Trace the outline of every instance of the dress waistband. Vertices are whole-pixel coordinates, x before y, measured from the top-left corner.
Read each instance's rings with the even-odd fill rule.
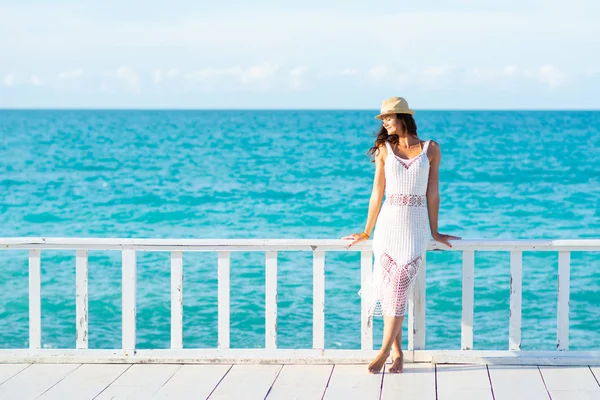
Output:
[[[386,202],[391,205],[398,206],[416,206],[421,207],[426,205],[426,195],[402,194],[391,194],[386,197]]]

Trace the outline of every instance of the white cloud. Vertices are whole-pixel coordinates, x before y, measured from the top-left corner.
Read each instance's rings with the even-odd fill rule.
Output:
[[[308,68],[304,66],[300,66],[300,67],[293,68],[289,73],[289,75],[291,79],[290,85],[292,89],[299,89],[302,85],[302,79],[305,74],[308,70]]]
[[[538,73],[538,79],[542,82],[547,84],[551,88],[555,88],[561,86],[565,83],[565,75],[559,70],[555,67],[551,65],[543,65],[540,69]]]
[[[215,78],[234,78],[239,77],[243,74],[243,70],[239,67],[219,68],[207,67],[209,68],[203,68],[186,74],[185,77],[189,80],[202,83],[202,82],[214,79]]]
[[[342,77],[351,77],[358,76],[359,72],[357,69],[348,67],[340,70],[328,70],[317,73],[316,76],[317,78],[322,79]]]
[[[31,85],[38,86],[42,85],[42,82],[40,78],[36,75],[32,75],[30,78]]]
[[[495,81],[507,75],[515,75],[519,72],[518,67],[512,66],[506,66],[508,67],[494,68],[487,68],[475,67],[466,69],[465,74],[467,81],[471,83],[487,83]]]
[[[389,67],[385,66],[377,66],[373,67],[367,71],[367,76],[371,79],[375,81],[382,81],[389,80],[391,75],[391,71]]]
[[[521,68],[514,65],[511,65],[499,68],[471,68],[466,70],[466,74],[467,80],[473,83],[483,83],[502,82],[508,79],[527,79],[540,82],[551,88],[556,88],[565,84],[567,80],[566,76],[563,72],[553,65],[544,65],[538,68]]]
[[[279,68],[278,66],[271,64],[262,64],[251,67],[248,69],[243,71],[240,78],[241,82],[245,84],[249,84],[258,81],[264,81],[270,78],[275,75]]]
[[[358,70],[356,69],[351,68],[347,68],[338,72],[338,75],[343,76],[354,76],[358,75]]]
[[[125,66],[121,66],[123,67],[118,68],[114,76],[118,79],[125,83],[128,89],[135,91],[140,91],[140,79],[138,74],[129,67]]]
[[[239,66],[223,68],[214,68],[212,67],[200,69],[184,75],[188,80],[210,86],[223,86],[235,88],[235,86],[240,84],[244,86],[258,86],[263,88],[268,87],[272,80],[277,74],[279,67],[274,64],[267,63],[265,64],[260,64],[245,68]]]
[[[6,74],[2,81],[2,84],[8,87],[15,85],[16,81],[16,79],[14,75],[12,74]]]
[[[423,70],[422,71],[422,75],[429,78],[434,79],[448,75],[452,73],[453,69],[453,68],[446,66],[431,66],[433,67],[428,67]]]
[[[437,86],[443,83],[445,78],[450,76],[454,73],[454,68],[449,66],[431,66],[417,72],[416,77],[417,81],[426,86],[431,87]]]
[[[104,93],[108,93],[110,94],[114,93],[114,90],[111,88],[110,88],[106,82],[102,82],[100,85],[100,92]]]
[[[158,84],[168,79],[172,79],[178,76],[180,72],[181,71],[177,68],[172,68],[164,71],[161,69],[155,70],[153,75],[153,79],[155,84]]]
[[[507,76],[514,76],[518,75],[520,68],[514,65],[508,65],[510,66],[506,66],[502,69],[502,73]]]
[[[76,69],[72,70],[64,71],[58,74],[58,79],[63,80],[73,79],[82,77],[84,73],[82,69]]]
[[[455,68],[447,66],[433,66],[421,68],[414,68],[410,70],[394,66],[383,65],[379,65],[368,70],[367,75],[368,79],[379,83],[380,82],[392,84],[409,85],[418,85],[432,87],[443,83],[445,78],[453,74]]]

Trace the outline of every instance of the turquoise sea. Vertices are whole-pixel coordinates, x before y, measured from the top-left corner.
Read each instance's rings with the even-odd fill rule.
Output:
[[[378,111],[154,111],[0,110],[0,237],[255,238],[335,238],[364,229],[374,170],[366,155],[379,124],[372,118]],[[424,111],[415,114],[421,138],[438,140],[442,148],[440,231],[470,239],[600,238],[600,111]],[[474,349],[508,349],[509,316],[509,252],[476,252]],[[460,349],[461,252],[429,252],[427,256],[427,349]],[[523,350],[556,348],[557,275],[558,253],[523,253]],[[359,253],[351,251],[326,254],[326,348],[360,348]],[[278,345],[284,348],[310,348],[312,344],[312,254],[301,252],[280,252],[279,256]],[[75,254],[71,251],[43,251],[42,256],[42,343],[47,348],[75,348]],[[184,347],[217,347],[217,256],[213,253],[184,253]],[[264,347],[264,253],[232,253],[231,286],[231,345],[235,347]],[[94,250],[90,254],[89,312],[90,348],[119,348],[121,344],[121,253]],[[139,348],[168,348],[170,331],[169,253],[138,253],[137,336]],[[600,349],[600,253],[573,251],[571,259],[570,349]],[[0,250],[0,348],[28,347],[28,251]],[[381,341],[381,320],[375,320],[375,345]]]

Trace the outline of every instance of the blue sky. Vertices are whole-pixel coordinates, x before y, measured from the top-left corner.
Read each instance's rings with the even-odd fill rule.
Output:
[[[484,0],[343,2],[306,0],[301,2],[261,1],[88,1],[54,1],[0,0],[0,107],[87,108],[252,108],[377,109],[384,98],[396,95],[405,96],[414,109],[600,109],[600,2],[593,0],[517,0],[494,1]]]

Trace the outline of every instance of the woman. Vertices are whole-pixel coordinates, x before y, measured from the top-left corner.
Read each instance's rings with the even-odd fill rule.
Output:
[[[374,117],[383,121],[374,145],[367,154],[373,155],[376,168],[373,188],[369,204],[367,223],[363,233],[342,237],[351,241],[348,248],[361,241],[368,239],[374,226],[373,252],[375,257],[373,276],[373,296],[369,312],[370,318],[375,315],[384,317],[384,330],[382,347],[368,368],[371,373],[378,372],[383,368],[391,349],[393,362],[389,371],[393,373],[403,372],[403,354],[401,348],[401,329],[406,309],[407,297],[423,259],[430,237],[451,247],[450,241],[461,238],[438,233],[438,214],[439,206],[438,177],[441,154],[439,144],[432,140],[421,141],[417,135],[417,128],[413,117],[414,113],[402,97],[394,97],[383,101],[380,114]],[[386,198],[382,207],[384,192]]]

